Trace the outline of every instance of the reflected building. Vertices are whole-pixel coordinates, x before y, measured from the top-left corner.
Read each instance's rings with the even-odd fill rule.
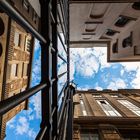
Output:
[[[140,126],[139,128],[140,122],[140,91],[139,89],[135,90],[129,89],[122,89],[124,90],[119,90],[115,91],[109,90],[98,91],[94,90],[82,91],[77,91],[73,98],[74,110],[74,117],[73,140],[127,140],[139,140],[140,138]]]
[[[4,100],[16,95],[23,91],[28,89],[30,85],[31,73],[32,61],[34,46],[34,40],[33,36],[24,29],[8,16],[1,10],[0,13],[0,101]],[[9,111],[0,118],[0,140],[4,139],[5,135],[6,123],[17,114],[22,110],[27,109],[28,109],[28,100],[26,100],[11,110]],[[30,4],[25,2],[21,3],[15,1],[15,8],[19,9],[28,19],[28,20],[32,19],[33,20],[29,23],[34,23],[33,25],[36,29],[37,27],[38,22],[38,18],[37,14],[35,20],[34,17],[35,12],[33,9],[29,11],[28,16],[27,16],[25,11],[29,9],[26,8],[32,8]]]

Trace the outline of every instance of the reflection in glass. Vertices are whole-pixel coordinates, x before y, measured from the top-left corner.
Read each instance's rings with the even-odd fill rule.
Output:
[[[61,39],[62,37],[63,44],[61,42],[59,36],[58,39],[58,51],[61,56],[66,60],[67,59],[67,55],[63,47],[63,45],[64,43],[65,45],[63,33],[60,33]],[[65,47],[66,49],[66,44]]]
[[[58,67],[57,65],[58,71],[58,75],[63,73],[67,71],[67,65],[62,59],[58,58]]]

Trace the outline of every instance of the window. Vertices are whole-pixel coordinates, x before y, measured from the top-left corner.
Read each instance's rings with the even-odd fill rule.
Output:
[[[23,65],[23,76],[27,76],[28,69],[28,65],[29,64],[25,63]]]
[[[140,2],[134,2],[134,5],[133,3],[132,8],[136,10],[140,10]]]
[[[1,17],[0,20],[0,37],[4,32],[5,28],[4,23]]]
[[[18,64],[12,64],[11,67],[11,75],[12,77],[16,77],[18,74]]]
[[[20,46],[20,37],[21,37],[19,33],[17,32],[15,32],[14,38],[14,42],[15,46]]]
[[[31,50],[31,38],[30,40],[27,36],[25,39],[25,51],[26,51],[30,52]]]
[[[82,99],[80,99],[81,111],[82,109],[83,116],[87,116],[87,113],[85,108],[84,103]]]
[[[103,96],[101,95],[95,95],[94,93],[93,97],[96,98],[101,98]]]
[[[114,53],[118,53],[118,39],[112,46],[112,52]]]
[[[116,98],[120,97],[117,95],[111,95],[111,97]]]
[[[130,102],[126,100],[116,100],[123,105],[137,115],[140,116],[140,108]]]
[[[120,15],[118,19],[115,24],[115,26],[122,27],[123,27],[130,22],[130,18],[129,18],[125,16]]]
[[[121,117],[121,114],[116,110],[105,100],[96,100],[97,102],[101,107],[103,111],[104,111],[107,116],[116,116]]]
[[[107,29],[106,34],[106,35],[111,36],[115,35],[115,34],[119,32],[116,31],[111,29]]]
[[[27,0],[23,0],[23,6],[29,13],[29,4]]]
[[[33,18],[32,18],[35,24],[37,21],[37,15],[35,11],[33,11]]]
[[[0,42],[0,58],[2,56],[3,48],[2,49],[2,44]]]
[[[86,133],[81,133],[81,140],[99,140],[99,135],[98,134]]]
[[[128,47],[132,47],[132,31],[130,34],[130,36],[129,36],[122,41],[122,47],[124,48]]]

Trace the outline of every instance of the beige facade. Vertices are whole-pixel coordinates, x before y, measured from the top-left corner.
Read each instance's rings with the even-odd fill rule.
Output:
[[[74,108],[74,128],[73,139],[76,140],[90,140],[94,139],[99,140],[128,140],[132,139],[139,140],[140,138],[140,126],[139,128],[140,120],[140,95],[139,97],[140,90],[131,90],[127,89],[129,90],[122,90],[114,91],[108,90],[98,91],[94,90],[84,91],[77,91],[73,98]]]
[[[1,90],[0,94],[1,96],[1,100],[4,100],[10,97],[20,93],[22,91],[23,91],[29,87],[30,77],[31,68],[33,45],[33,39],[30,34],[29,34],[14,21],[12,19],[11,23],[9,20],[10,28],[5,36],[6,37],[7,35],[7,41],[4,47],[4,44],[3,43],[2,49],[4,49],[2,53],[2,61],[0,62],[4,63],[0,66],[2,66],[1,77]],[[22,110],[27,108],[28,101],[26,101],[24,102],[8,112],[3,116],[2,115],[1,124],[2,122],[1,129],[1,138],[2,140],[5,136],[5,132],[6,122],[10,120],[12,118],[18,113]],[[8,18],[5,14],[5,16],[8,20]]]
[[[70,47],[75,48],[82,48],[103,47],[107,47],[108,51],[108,62],[134,61],[140,61],[140,45],[139,47],[140,41],[139,37],[140,27],[139,29],[140,21],[140,7],[139,3],[95,3],[85,3],[71,2],[70,7]]]

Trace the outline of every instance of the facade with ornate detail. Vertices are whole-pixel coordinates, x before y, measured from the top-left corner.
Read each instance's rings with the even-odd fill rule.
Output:
[[[77,91],[73,98],[74,110],[74,124],[73,140],[127,140],[139,140],[140,138],[140,94],[140,90],[125,89],[123,90],[114,91],[110,90],[97,91],[95,90],[81,91]]]

